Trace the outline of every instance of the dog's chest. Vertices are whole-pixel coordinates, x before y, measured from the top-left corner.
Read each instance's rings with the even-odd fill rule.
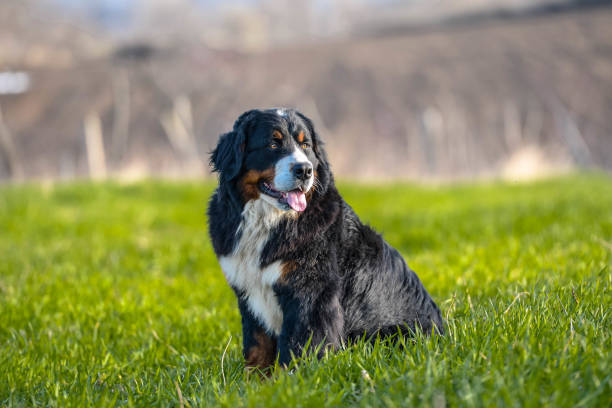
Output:
[[[220,265],[229,284],[241,291],[252,313],[268,331],[278,335],[281,330],[283,315],[272,286],[275,284],[281,273],[281,266],[280,261],[260,269],[260,257],[264,246],[268,240],[271,231],[279,222],[283,214],[262,200],[258,199],[247,203],[242,214],[242,220],[238,230],[241,234],[232,254],[219,258]]]

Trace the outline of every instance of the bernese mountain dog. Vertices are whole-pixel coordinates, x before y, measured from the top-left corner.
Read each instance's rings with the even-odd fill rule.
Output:
[[[323,144],[310,119],[294,109],[248,110],[237,119],[231,132],[221,135],[216,148],[211,154],[211,165],[218,174],[219,184],[210,200],[208,210],[209,230],[215,252],[227,281],[235,292],[242,319],[244,356],[247,366],[265,369],[278,359],[279,365],[286,365],[305,350],[334,348],[351,339],[399,333],[410,335],[416,330],[443,333],[443,322],[439,309],[415,274],[407,265],[401,255],[368,226],[364,225],[336,188]]]

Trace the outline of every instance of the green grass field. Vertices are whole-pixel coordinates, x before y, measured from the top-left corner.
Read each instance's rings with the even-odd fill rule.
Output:
[[[422,187],[405,184],[378,186],[342,183],[340,190],[359,215],[402,252],[443,311],[448,323],[448,335],[396,343],[354,344],[319,361],[307,358],[291,371],[278,369],[268,381],[245,373],[241,353],[241,327],[236,301],[218,266],[207,237],[205,207],[213,185],[200,183],[144,182],[130,185],[77,183],[47,187],[35,185],[0,187],[0,405],[13,406],[257,406],[459,406],[608,407],[612,405],[612,179],[602,175],[578,175],[528,184],[494,183],[440,187]]]

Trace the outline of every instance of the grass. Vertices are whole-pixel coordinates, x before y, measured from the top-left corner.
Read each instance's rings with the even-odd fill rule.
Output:
[[[318,361],[307,358],[291,371],[277,370],[269,381],[243,372],[240,321],[235,300],[220,271],[206,234],[205,205],[213,186],[199,183],[144,182],[131,185],[74,183],[49,187],[34,185],[0,187],[0,405],[13,406],[294,406],[555,406],[612,406],[611,276],[612,248],[612,179],[602,175],[577,175],[529,184],[486,184],[440,187],[340,184],[340,190],[362,219],[376,227],[408,260],[439,304],[448,323],[448,336],[399,343],[356,344]]]

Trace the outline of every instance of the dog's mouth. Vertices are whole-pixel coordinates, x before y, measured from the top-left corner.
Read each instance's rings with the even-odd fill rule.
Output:
[[[296,211],[301,212],[305,210],[307,206],[306,196],[302,188],[300,188],[288,191],[280,191],[275,189],[266,181],[262,180],[259,184],[259,188],[261,192],[277,200],[281,206],[289,207]]]

